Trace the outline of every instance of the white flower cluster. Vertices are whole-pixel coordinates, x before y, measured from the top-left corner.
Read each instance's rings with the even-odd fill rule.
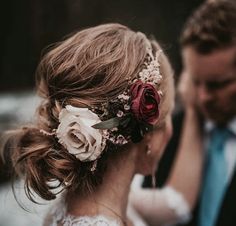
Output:
[[[162,51],[162,50],[157,51],[155,57],[153,54],[151,49],[149,47],[148,49],[148,56],[150,59],[150,61],[149,62],[145,62],[145,66],[146,66],[143,70],[139,72],[139,76],[138,77],[142,82],[151,84],[155,86],[156,85],[160,84],[161,80],[162,80],[162,76],[160,72],[160,65],[158,59]]]

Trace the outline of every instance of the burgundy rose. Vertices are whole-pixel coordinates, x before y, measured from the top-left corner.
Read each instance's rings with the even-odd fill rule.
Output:
[[[132,84],[130,88],[131,98],[131,110],[135,116],[138,121],[144,122],[153,125],[157,122],[159,115],[159,111],[160,97],[157,91],[153,85],[146,83],[144,83],[140,80],[139,80]]]

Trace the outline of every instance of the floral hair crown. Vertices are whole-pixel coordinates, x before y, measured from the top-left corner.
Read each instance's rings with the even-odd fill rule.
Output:
[[[134,80],[129,80],[127,89],[115,98],[104,104],[100,107],[88,108],[80,108],[69,105],[62,109],[59,115],[59,125],[55,132],[59,143],[65,147],[68,151],[70,153],[76,156],[76,158],[83,162],[87,162],[97,160],[105,149],[109,149],[111,146],[116,147],[122,146],[130,141],[135,142],[140,142],[145,133],[152,130],[153,126],[157,122],[159,115],[159,106],[162,92],[156,90],[162,80],[162,76],[160,73],[160,65],[158,59],[162,51],[162,50],[157,51],[155,55],[153,55],[150,42],[147,49],[147,55],[142,69]]]

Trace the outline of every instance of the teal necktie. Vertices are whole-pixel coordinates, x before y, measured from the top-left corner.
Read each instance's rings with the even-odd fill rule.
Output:
[[[205,176],[202,189],[200,202],[199,221],[199,226],[214,226],[217,219],[217,217],[224,195],[225,190],[227,186],[227,165],[224,154],[224,149],[225,143],[231,134],[227,128],[215,128],[212,132],[210,139],[209,146],[207,154],[207,159],[205,169]]]

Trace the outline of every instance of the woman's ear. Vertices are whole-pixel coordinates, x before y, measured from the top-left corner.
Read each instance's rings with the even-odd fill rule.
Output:
[[[152,136],[152,132],[147,132],[149,133],[145,134],[144,138],[144,142],[145,142],[147,146],[149,142],[150,143]]]
[[[137,154],[138,152],[140,156],[139,158],[142,157],[142,158],[147,155],[147,152],[151,152],[149,150],[151,149],[151,145],[152,137],[153,136],[152,132],[149,132],[145,134],[143,138],[140,142],[135,144],[135,146],[138,150]]]

